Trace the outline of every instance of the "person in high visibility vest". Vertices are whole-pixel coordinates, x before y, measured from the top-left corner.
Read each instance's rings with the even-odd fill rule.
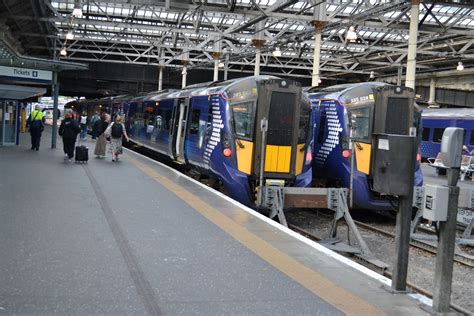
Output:
[[[32,144],[31,150],[35,150],[37,151],[39,150],[42,132],[44,129],[44,115],[39,105],[35,105],[35,110],[31,112],[27,122],[27,126],[29,130],[31,137],[31,146]]]

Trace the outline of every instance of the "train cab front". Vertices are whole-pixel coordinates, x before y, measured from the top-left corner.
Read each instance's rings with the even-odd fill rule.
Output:
[[[234,180],[230,194],[234,199],[238,194],[237,190],[242,191],[237,199],[242,200],[243,187],[235,181],[245,176],[253,205],[255,205],[258,188],[268,184],[286,186],[309,186],[312,180],[311,157],[310,101],[303,93],[299,82],[263,76],[253,78],[254,82],[247,82],[245,90],[237,86],[227,90],[228,100],[228,116],[230,129],[228,133],[223,129],[221,133],[221,142],[223,153],[235,156],[236,169],[234,173],[230,170],[226,173]]]
[[[310,145],[311,138],[310,119],[310,102],[302,93],[302,89],[299,83],[294,81],[274,78],[256,80],[258,94],[256,111],[253,123],[255,127],[251,140],[240,139],[238,131],[236,135],[236,142],[238,169],[248,174],[254,192],[266,185],[297,186],[309,186],[312,180],[311,167],[312,155]],[[235,121],[235,114],[239,109],[239,105],[231,106]]]

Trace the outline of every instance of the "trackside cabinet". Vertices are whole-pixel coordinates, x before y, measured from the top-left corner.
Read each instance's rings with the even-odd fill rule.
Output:
[[[378,192],[393,195],[407,195],[409,192],[409,184],[413,185],[414,177],[414,162],[416,154],[416,138],[412,136],[383,134],[375,134],[374,137],[375,152],[372,172],[373,178],[373,189]]]

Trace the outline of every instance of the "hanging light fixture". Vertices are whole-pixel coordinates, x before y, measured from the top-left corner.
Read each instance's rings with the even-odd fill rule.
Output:
[[[218,65],[219,68],[222,68],[226,65],[222,62],[219,62]]]
[[[464,67],[462,62],[460,61],[459,61],[456,69],[457,71],[461,71],[464,70]]]
[[[74,33],[71,31],[69,31],[66,35],[66,39],[69,40],[73,40],[74,38]]]
[[[272,53],[274,57],[281,57],[282,55],[281,51],[279,47],[276,47],[274,51]]]
[[[63,47],[60,51],[60,55],[63,56],[67,56],[67,52],[65,47]]]
[[[81,18],[83,17],[83,13],[81,8],[79,7],[81,6],[77,6],[73,9],[72,14],[72,16],[76,18]]]
[[[353,42],[357,40],[357,32],[356,34],[354,26],[350,26],[348,32],[347,30],[346,39],[348,41]]]
[[[370,74],[370,79],[374,79],[375,78],[375,74],[374,71],[371,71]]]

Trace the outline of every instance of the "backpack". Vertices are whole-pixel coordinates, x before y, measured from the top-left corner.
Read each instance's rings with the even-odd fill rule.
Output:
[[[114,138],[118,138],[122,137],[123,130],[122,129],[122,125],[120,124],[113,124],[112,127],[111,132],[111,136]]]

